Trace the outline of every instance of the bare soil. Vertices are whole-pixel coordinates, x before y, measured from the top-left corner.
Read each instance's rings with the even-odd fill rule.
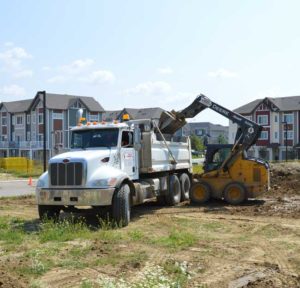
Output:
[[[30,265],[30,261],[24,256],[24,252],[34,248],[33,245],[47,245],[26,243],[16,251],[9,251],[0,243],[0,287],[29,287],[33,280],[41,284],[41,287],[80,287],[83,279],[94,280],[103,275],[115,279],[122,277],[128,280],[133,279],[142,271],[152,265],[165,265],[170,262],[187,263],[187,270],[190,276],[184,287],[228,287],[232,288],[247,287],[300,287],[300,163],[284,163],[271,166],[271,189],[259,199],[250,199],[241,206],[232,206],[220,201],[214,201],[200,207],[192,206],[185,202],[176,207],[162,207],[151,201],[133,209],[133,219],[129,226],[114,232],[119,233],[120,238],[113,241],[101,238],[81,239],[64,243],[64,247],[51,257],[58,263],[68,256],[68,251],[77,247],[85,248],[85,254],[77,261],[86,261],[87,257],[90,262],[97,260],[92,267],[63,266],[58,264],[41,275],[29,276],[21,272],[20,268]],[[34,230],[35,225],[39,225],[34,197],[23,197],[21,198],[0,200],[0,216],[17,217],[28,220],[27,229]],[[183,234],[188,232],[197,236],[192,245],[172,248],[166,247],[162,240],[173,231],[178,231]],[[142,235],[136,238],[128,238],[128,235],[138,235]]]

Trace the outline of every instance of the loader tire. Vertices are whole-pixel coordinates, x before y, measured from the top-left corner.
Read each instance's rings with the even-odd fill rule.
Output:
[[[179,204],[181,199],[181,187],[180,182],[178,178],[175,174],[169,176],[169,187],[167,195],[165,196],[165,200],[167,205],[172,206]]]
[[[59,218],[59,216],[61,208],[60,206],[50,205],[38,205],[38,211],[39,217],[41,221],[50,220],[52,220],[57,221]]]
[[[115,193],[113,198],[112,209],[112,218],[119,227],[124,227],[128,225],[130,221],[130,215],[131,211],[130,206],[130,188],[128,184],[124,184],[118,189],[117,189]]]
[[[185,173],[183,173],[182,175],[181,173],[180,179],[179,177],[181,188],[181,201],[189,200],[189,194],[191,186],[191,183],[189,175]]]
[[[199,182],[197,182],[193,184],[190,190],[190,199],[192,204],[203,204],[207,202],[208,202],[211,197],[211,188],[209,184],[203,181]]]
[[[233,182],[229,184],[224,188],[223,197],[224,195],[224,200],[230,204],[235,205],[236,205],[240,204],[246,200],[246,191],[245,186],[238,182]]]

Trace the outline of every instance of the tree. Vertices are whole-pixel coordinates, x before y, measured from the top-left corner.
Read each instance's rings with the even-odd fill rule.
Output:
[[[203,143],[202,139],[197,136],[194,134],[193,133],[190,137],[191,143],[191,148],[196,151],[203,151],[205,148],[203,144]]]
[[[221,134],[218,136],[217,142],[218,140],[218,144],[228,144],[228,142],[224,136],[225,135]]]

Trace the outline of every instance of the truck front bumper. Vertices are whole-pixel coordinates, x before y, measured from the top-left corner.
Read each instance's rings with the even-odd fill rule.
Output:
[[[106,206],[112,204],[112,199],[115,188],[99,189],[58,189],[40,188],[36,188],[36,194],[37,204],[42,205],[53,205],[76,206]]]

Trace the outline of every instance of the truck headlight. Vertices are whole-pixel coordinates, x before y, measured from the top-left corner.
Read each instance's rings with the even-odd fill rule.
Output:
[[[92,186],[97,187],[115,187],[115,186],[117,182],[117,178],[113,177],[110,178],[95,180],[91,183]]]

